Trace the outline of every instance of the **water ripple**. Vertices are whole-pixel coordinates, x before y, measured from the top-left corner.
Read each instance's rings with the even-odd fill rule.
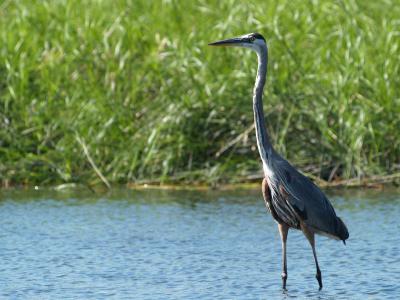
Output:
[[[191,193],[127,192],[100,199],[79,195],[70,198],[42,193],[37,198],[28,193],[14,198],[12,193],[0,200],[0,253],[2,261],[0,268],[0,298],[13,299],[228,299],[353,299],[364,297],[368,299],[392,299],[399,295],[400,269],[398,222],[400,211],[400,198],[395,195],[345,197],[331,196],[339,214],[349,226],[351,237],[345,247],[340,243],[322,237],[317,239],[317,250],[323,275],[324,289],[318,292],[312,255],[309,245],[300,232],[290,231],[288,242],[288,291],[281,291],[281,257],[280,242],[275,223],[266,212],[259,192],[252,192],[239,192]]]

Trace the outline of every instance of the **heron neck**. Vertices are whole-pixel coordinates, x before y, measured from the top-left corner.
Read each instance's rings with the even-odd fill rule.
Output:
[[[268,163],[269,158],[273,150],[265,125],[265,121],[263,107],[263,103],[262,99],[263,95],[263,91],[266,79],[268,57],[268,53],[267,48],[263,48],[257,52],[258,60],[258,68],[256,80],[253,93],[253,105],[255,125],[256,137],[259,153],[264,165]]]

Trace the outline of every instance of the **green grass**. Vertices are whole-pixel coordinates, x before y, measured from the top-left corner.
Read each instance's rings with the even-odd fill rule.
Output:
[[[270,58],[264,104],[267,126],[276,149],[302,170],[326,180],[359,178],[400,172],[400,1],[292,1],[212,1],[156,1],[134,0],[62,1],[2,0],[0,4],[0,182],[15,184],[54,184],[68,182],[96,183],[100,180],[93,163],[111,184],[146,181],[213,182],[240,181],[260,172],[260,164],[255,145],[251,96],[256,67],[256,55],[242,49],[215,49],[206,46],[208,42],[254,31],[263,33],[269,45]]]

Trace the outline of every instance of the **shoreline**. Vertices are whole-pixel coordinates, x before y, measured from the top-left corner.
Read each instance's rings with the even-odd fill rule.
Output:
[[[235,182],[228,182],[224,183],[218,182],[214,182],[208,183],[204,181],[182,182],[171,180],[143,180],[136,182],[130,182],[122,184],[111,184],[107,186],[101,181],[87,183],[83,182],[73,183],[66,183],[49,185],[31,184],[16,184],[5,181],[1,181],[0,189],[27,189],[31,188],[36,189],[48,188],[57,190],[72,189],[81,187],[85,187],[92,191],[99,190],[111,190],[115,188],[124,188],[136,190],[156,189],[163,190],[216,190],[257,189],[261,184],[262,176],[253,176],[251,180],[244,178]],[[317,185],[324,189],[349,188],[363,188],[382,189],[386,187],[400,187],[400,173],[378,176],[374,176],[363,178],[354,178],[331,181],[329,182],[309,174],[304,174],[308,177]]]

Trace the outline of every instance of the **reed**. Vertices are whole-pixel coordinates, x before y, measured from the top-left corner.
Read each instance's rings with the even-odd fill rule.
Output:
[[[109,1],[35,1],[0,1],[0,182],[15,184],[53,184],[71,182],[97,183],[105,180],[113,184],[132,182],[237,182],[257,177],[260,167],[252,125],[253,119],[251,96],[256,64],[254,54],[238,49],[209,49],[208,42],[257,30],[266,37],[270,50],[270,61],[264,104],[267,126],[277,150],[306,173],[329,181],[383,176],[400,172],[400,2],[394,0],[378,1],[260,1],[174,1],[117,0]]]

